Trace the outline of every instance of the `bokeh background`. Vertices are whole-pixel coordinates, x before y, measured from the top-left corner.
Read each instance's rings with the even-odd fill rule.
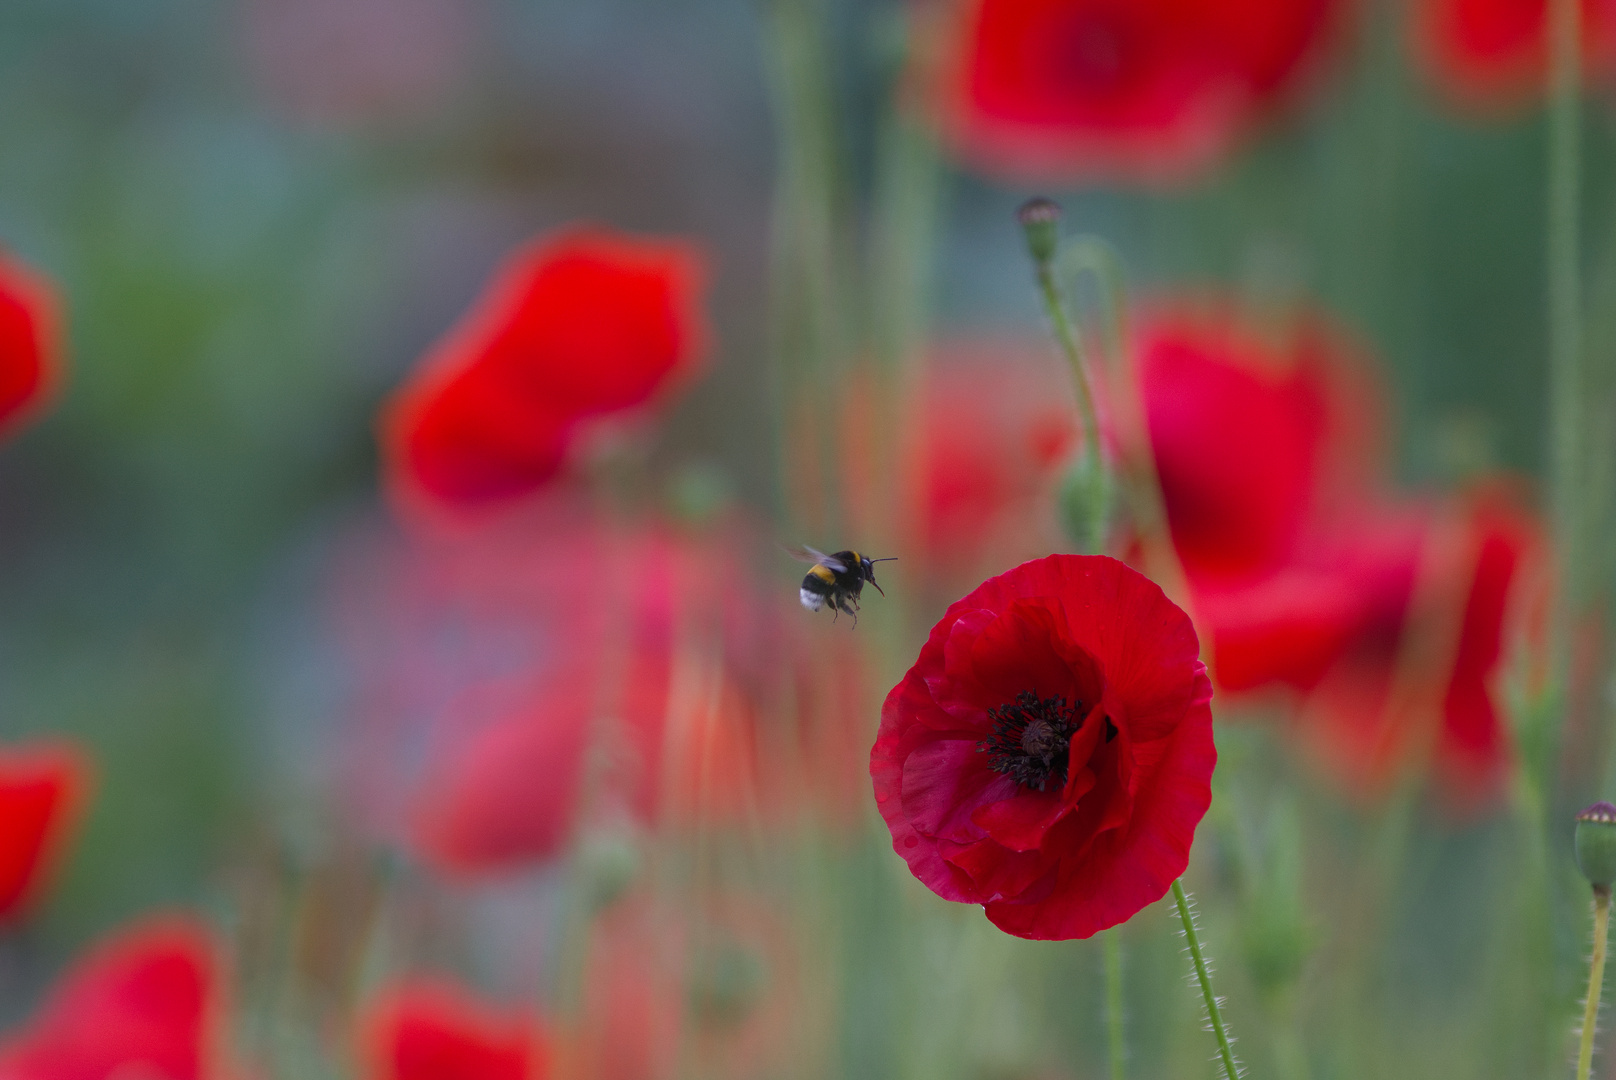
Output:
[[[379,491],[375,420],[380,403],[472,300],[503,256],[531,236],[583,218],[629,231],[695,236],[711,251],[712,366],[656,431],[649,469],[662,485],[689,481],[783,521],[767,311],[780,150],[761,6],[738,0],[12,0],[0,7],[0,242],[56,281],[66,301],[69,377],[57,405],[0,453],[0,739],[67,732],[93,748],[99,785],[46,905],[0,940],[0,1025],[19,1021],[67,959],[100,934],[152,906],[198,906],[227,928],[290,878],[340,890],[345,840],[319,795],[349,679],[330,621],[333,561],[359,536],[391,528]],[[1536,102],[1497,114],[1455,108],[1412,61],[1402,4],[1356,4],[1306,93],[1212,169],[1167,185],[1020,186],[945,160],[938,168],[934,243],[921,290],[934,334],[1043,333],[1015,207],[1031,193],[1059,197],[1069,226],[1117,245],[1137,296],[1209,284],[1241,296],[1311,296],[1360,338],[1391,387],[1393,474],[1408,488],[1437,490],[1488,468],[1538,476],[1545,462],[1544,119]],[[1506,813],[1454,821],[1422,808],[1394,838],[1407,868],[1379,979],[1390,1045],[1424,1047],[1433,1071],[1448,1040],[1475,1040],[1488,1023],[1477,995],[1506,993],[1516,970],[1478,943],[1512,874],[1517,827]],[[906,4],[875,0],[808,5],[824,18],[850,200],[871,204],[876,137],[905,43]],[[1098,953],[1079,942],[1036,954],[1004,944],[1050,988],[972,1015],[1010,1042],[1050,1028],[1064,1075],[1101,1075]],[[548,956],[537,925],[556,895],[553,870],[517,886],[454,893],[453,910],[476,927],[455,964],[499,984],[501,939]],[[1616,180],[1616,99],[1590,93],[1584,116],[1591,337],[1612,343],[1598,316],[1616,296],[1616,224],[1605,196]],[[1304,791],[1309,889],[1325,894],[1353,885],[1358,806],[1329,794]],[[901,1007],[878,972],[847,990],[835,1075],[888,1075],[894,1050],[869,1030]],[[1130,1000],[1139,1076],[1201,1054],[1188,992],[1167,1008]],[[1130,994],[1174,992],[1180,963],[1164,909],[1130,941]],[[1225,757],[1250,763],[1252,805],[1294,767],[1258,726],[1231,730]],[[1557,994],[1573,997],[1580,897],[1554,931]],[[750,555],[789,598],[798,572],[760,534]],[[880,836],[850,862],[849,883],[885,874]],[[1236,932],[1209,899],[1214,950]],[[876,889],[848,909],[893,903]],[[1228,962],[1229,993],[1251,989]]]

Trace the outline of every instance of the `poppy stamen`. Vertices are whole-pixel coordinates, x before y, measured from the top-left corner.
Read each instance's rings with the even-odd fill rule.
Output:
[[[1080,725],[1081,701],[1068,707],[1063,696],[1041,699],[1032,691],[1022,691],[1013,702],[990,710],[988,714],[994,725],[991,736],[977,743],[977,750],[989,755],[989,768],[1012,777],[1021,785],[1043,792],[1053,776],[1057,786],[1064,786],[1067,774],[1070,738]]]

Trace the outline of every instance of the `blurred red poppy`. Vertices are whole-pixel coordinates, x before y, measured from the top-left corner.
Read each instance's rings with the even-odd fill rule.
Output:
[[[0,253],[0,434],[11,433],[46,402],[61,378],[63,363],[59,306],[54,288],[42,277],[16,259]]]
[[[1538,526],[1505,487],[1484,482],[1460,513],[1432,500],[1416,502],[1387,494],[1376,477],[1378,398],[1361,353],[1313,312],[1262,335],[1254,322],[1225,304],[1161,310],[1145,318],[1140,340],[1140,385],[1174,544],[1184,566],[1197,619],[1210,639],[1216,680],[1222,691],[1255,691],[1283,687],[1301,695],[1302,732],[1327,770],[1360,792],[1375,793],[1414,752],[1427,757],[1455,808],[1478,806],[1497,793],[1512,755],[1507,724],[1501,722],[1490,684],[1499,665],[1505,602],[1522,566],[1541,562]]]
[[[738,516],[700,534],[602,515],[565,488],[556,488],[508,520],[465,534],[360,539],[334,585],[358,691],[338,786],[355,819],[415,849],[441,869],[468,874],[516,869],[558,853],[582,823],[732,821],[779,810],[806,790],[798,775],[819,761],[821,699],[805,701],[797,722],[759,734],[764,706],[785,699],[807,651],[778,616],[796,597],[788,586],[769,604],[751,579],[747,553],[773,549]]]
[[[1415,46],[1426,73],[1439,90],[1460,106],[1483,112],[1505,112],[1530,105],[1544,93],[1547,67],[1547,0],[1421,0],[1413,6]],[[1584,74],[1592,81],[1608,77],[1616,63],[1616,8],[1607,0],[1581,0]]]
[[[982,169],[1012,177],[1057,181],[1094,178],[1175,179],[1209,162],[1256,118],[1290,95],[1324,48],[1345,4],[1338,0],[973,0],[963,5],[947,46],[941,90],[946,129],[963,154]]]
[[[988,918],[1008,933],[1041,940],[1086,937],[1125,920],[1163,895],[1186,866],[1196,827],[1210,802],[1210,780],[1216,757],[1211,731],[1210,688],[1192,623],[1148,578],[1104,556],[1053,555],[991,578],[953,606],[935,627],[915,664],[886,700],[870,766],[879,809],[912,873],[944,899],[983,904]]]
[[[438,512],[471,509],[506,502],[537,489],[556,475],[585,421],[639,407],[696,371],[708,335],[701,310],[702,256],[685,242],[643,240],[581,226],[535,242],[510,258],[473,308],[423,362],[383,411],[381,433],[390,489],[406,508]]]
[[[1053,488],[1077,438],[1076,407],[1069,376],[1044,343],[985,339],[944,342],[930,351],[905,439],[905,493],[911,502],[908,509],[910,540],[905,546],[906,572],[950,583],[990,562],[1003,567],[1055,548],[1059,541],[1053,511]]]
[[[0,1075],[12,1080],[111,1080],[119,1076],[150,1075],[172,1080],[193,1080],[221,1076],[223,1021],[221,978],[212,940],[205,927],[186,915],[147,918],[97,945],[63,975],[29,1024],[0,1043]]]
[[[362,1039],[361,1054],[366,1080],[542,1080],[550,1074],[549,1037],[534,1019],[518,1010],[497,1008],[477,999],[448,979],[415,977],[387,989],[367,1006],[358,1024]]]
[[[630,896],[602,915],[591,932],[581,1021],[572,1039],[572,1072],[599,1080],[656,1080],[678,1074],[674,1063],[685,1062],[693,1073],[723,1080],[770,1075],[802,1062],[801,1055],[813,1037],[803,1038],[810,1017],[803,1005],[800,965],[779,902],[734,892],[699,893],[669,911],[642,895]]]
[[[61,849],[88,796],[91,768],[88,757],[76,744],[55,740],[0,748],[0,921],[13,919],[26,909],[61,853]]]

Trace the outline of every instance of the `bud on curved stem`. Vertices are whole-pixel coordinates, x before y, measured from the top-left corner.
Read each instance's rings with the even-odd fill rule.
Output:
[[[1585,1080],[1590,1076],[1593,1045],[1603,984],[1612,882],[1616,879],[1616,806],[1600,801],[1577,815],[1574,844],[1576,862],[1593,889],[1594,936],[1588,987],[1580,1035],[1576,1079]]]

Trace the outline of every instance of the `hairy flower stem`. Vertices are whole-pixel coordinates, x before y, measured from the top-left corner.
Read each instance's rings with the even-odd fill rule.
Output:
[[[1580,1036],[1580,1044],[1576,1074],[1577,1080],[1588,1080],[1590,1075],[1593,1046],[1601,995],[1605,961],[1611,893],[1609,887],[1594,888],[1594,936],[1588,987]]]
[[[1124,1080],[1126,1072],[1126,1049],[1123,1024],[1123,991],[1120,931],[1115,926],[1102,933],[1106,986],[1107,1027],[1110,1063],[1110,1073],[1112,1080]]]
[[[1222,1019],[1218,1000],[1212,990],[1210,973],[1200,945],[1192,911],[1181,880],[1174,880],[1172,890],[1195,971],[1203,996],[1209,1022],[1216,1038],[1220,1057],[1227,1080],[1239,1080],[1240,1070],[1235,1060],[1225,1024]]]
[[[1102,553],[1105,547],[1107,508],[1107,481],[1105,464],[1101,455],[1098,420],[1088,359],[1080,337],[1061,297],[1053,258],[1035,258],[1036,275],[1041,295],[1057,344],[1072,372],[1077,394],[1083,433],[1085,458],[1088,466],[1089,535],[1086,550],[1090,553]]]
[[[1549,0],[1550,95],[1548,117],[1545,242],[1550,400],[1550,489],[1558,561],[1564,576],[1552,629],[1553,689],[1566,701],[1571,629],[1575,616],[1573,597],[1582,581],[1579,498],[1579,478],[1583,433],[1582,414],[1584,393],[1579,236],[1581,149],[1580,143],[1581,15],[1579,0]]]

